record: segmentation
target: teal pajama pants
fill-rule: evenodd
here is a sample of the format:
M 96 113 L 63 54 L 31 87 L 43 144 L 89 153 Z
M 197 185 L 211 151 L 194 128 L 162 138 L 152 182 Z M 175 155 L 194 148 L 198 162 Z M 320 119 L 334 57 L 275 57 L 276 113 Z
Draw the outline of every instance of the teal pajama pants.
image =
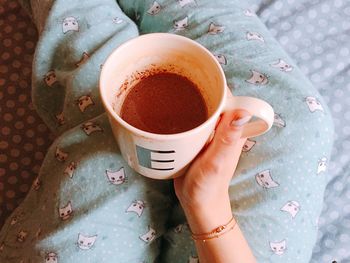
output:
M 21 0 L 31 14 L 40 34 L 33 65 L 33 102 L 44 121 L 59 136 L 48 151 L 39 175 L 25 200 L 8 219 L 0 233 L 0 263 L 34 262 L 59 263 L 99 262 L 138 263 L 164 262 L 171 263 L 198 262 L 194 245 L 190 238 L 188 225 L 173 190 L 172 181 L 158 181 L 146 178 L 134 172 L 122 158 L 111 132 L 98 92 L 98 81 L 101 68 L 108 55 L 122 43 L 141 34 L 156 32 L 168 32 L 188 37 L 204 45 L 215 55 L 224 69 L 229 86 L 234 94 L 258 97 L 270 103 L 276 112 L 274 125 L 269 133 L 247 141 L 229 190 L 233 212 L 247 240 L 259 262 L 303 263 L 309 261 L 317 232 L 317 220 L 321 211 L 329 155 L 332 143 L 333 127 L 329 111 L 320 95 L 283 50 L 256 16 L 239 0 L 119 0 L 59 0 L 53 1 Z

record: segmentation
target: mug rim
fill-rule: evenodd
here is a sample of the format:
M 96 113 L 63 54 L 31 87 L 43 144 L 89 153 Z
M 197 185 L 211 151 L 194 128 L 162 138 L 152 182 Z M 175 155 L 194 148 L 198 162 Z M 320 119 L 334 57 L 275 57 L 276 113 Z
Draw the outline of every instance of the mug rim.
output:
M 118 122 L 124 127 L 133 133 L 138 135 L 144 137 L 151 139 L 164 140 L 173 140 L 193 135 L 201 130 L 206 128 L 216 118 L 222 113 L 224 106 L 227 93 L 226 86 L 227 88 L 226 78 L 223 70 L 221 66 L 217 60 L 211 52 L 203 46 L 197 42 L 189 38 L 179 35 L 168 33 L 149 33 L 132 38 L 122 44 L 115 49 L 109 54 L 107 58 L 103 64 L 102 69 L 100 73 L 99 84 L 99 90 L 102 102 L 107 114 L 109 114 Z M 211 116 L 204 122 L 194 128 L 180 133 L 168 134 L 159 134 L 145 131 L 137 128 L 131 125 L 125 121 L 116 113 L 112 107 L 108 102 L 106 93 L 104 92 L 105 88 L 104 81 L 107 77 L 105 72 L 107 64 L 115 59 L 116 54 L 120 52 L 127 47 L 132 44 L 132 42 L 147 38 L 154 38 L 165 38 L 177 40 L 185 41 L 207 53 L 214 62 L 220 73 L 220 77 L 222 80 L 224 85 L 221 87 L 223 90 L 219 105 Z

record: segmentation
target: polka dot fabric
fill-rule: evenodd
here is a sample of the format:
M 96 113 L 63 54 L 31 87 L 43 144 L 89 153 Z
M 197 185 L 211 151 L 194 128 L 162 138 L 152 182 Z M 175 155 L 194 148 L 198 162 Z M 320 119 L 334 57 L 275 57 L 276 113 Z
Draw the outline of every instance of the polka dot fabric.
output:
M 328 180 L 330 181 L 326 189 L 324 207 L 319 222 L 319 228 L 318 241 L 314 249 L 312 263 L 350 262 L 350 173 L 349 169 L 350 157 L 350 35 L 350 2 L 346 0 L 287 0 L 278 0 L 276 1 L 251 1 L 251 7 L 256 10 L 270 30 L 286 50 L 297 62 L 302 71 L 309 76 L 330 107 L 334 120 L 336 134 L 332 157 L 329 166 Z
M 25 12 L 16 1 L 0 0 L 0 228 L 8 216 L 18 205 L 23 200 L 31 185 L 33 180 L 37 175 L 48 147 L 52 140 L 48 129 L 38 116 L 31 103 L 31 65 L 34 51 L 37 39 L 37 33 L 29 18 Z

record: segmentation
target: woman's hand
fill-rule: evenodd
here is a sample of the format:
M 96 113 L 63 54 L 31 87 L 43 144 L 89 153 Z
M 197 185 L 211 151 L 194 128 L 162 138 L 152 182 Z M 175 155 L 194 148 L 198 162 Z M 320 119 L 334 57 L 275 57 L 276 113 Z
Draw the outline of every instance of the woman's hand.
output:
M 230 181 L 236 168 L 245 140 L 241 138 L 242 130 L 242 126 L 250 120 L 251 117 L 246 111 L 240 110 L 232 112 L 228 112 L 223 115 L 217 126 L 215 134 L 213 139 L 210 143 L 196 158 L 185 175 L 174 179 L 174 185 L 176 194 L 183 208 L 192 233 L 197 234 L 205 234 L 210 232 L 218 227 L 226 224 L 232 220 L 232 214 L 228 190 Z M 241 262 L 250 263 L 255 263 L 256 261 L 237 223 L 232 229 L 218 237 L 207 241 L 197 240 L 195 242 L 199 259 L 203 263 L 237 263 Z
M 251 117 L 245 110 L 237 110 L 236 111 L 224 113 L 218 123 L 214 137 L 210 143 L 196 158 L 185 175 L 174 179 L 174 185 L 176 194 L 184 210 L 193 232 L 204 232 L 227 222 L 232 216 L 228 192 L 229 184 L 237 165 L 245 139 L 241 138 L 242 129 L 243 125 L 249 121 Z M 205 223 L 199 218 L 206 217 Z M 213 213 L 218 217 L 214 218 Z

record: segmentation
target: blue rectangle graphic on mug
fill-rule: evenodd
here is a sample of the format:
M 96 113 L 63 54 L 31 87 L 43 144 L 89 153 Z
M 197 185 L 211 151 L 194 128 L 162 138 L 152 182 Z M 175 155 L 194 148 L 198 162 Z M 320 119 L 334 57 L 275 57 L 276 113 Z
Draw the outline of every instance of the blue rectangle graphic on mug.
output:
M 166 171 L 172 170 L 176 167 L 174 167 L 175 157 L 175 151 L 173 150 L 154 150 L 145 148 L 138 145 L 136 145 L 136 149 L 138 161 L 139 165 L 140 165 L 147 168 L 155 170 Z

